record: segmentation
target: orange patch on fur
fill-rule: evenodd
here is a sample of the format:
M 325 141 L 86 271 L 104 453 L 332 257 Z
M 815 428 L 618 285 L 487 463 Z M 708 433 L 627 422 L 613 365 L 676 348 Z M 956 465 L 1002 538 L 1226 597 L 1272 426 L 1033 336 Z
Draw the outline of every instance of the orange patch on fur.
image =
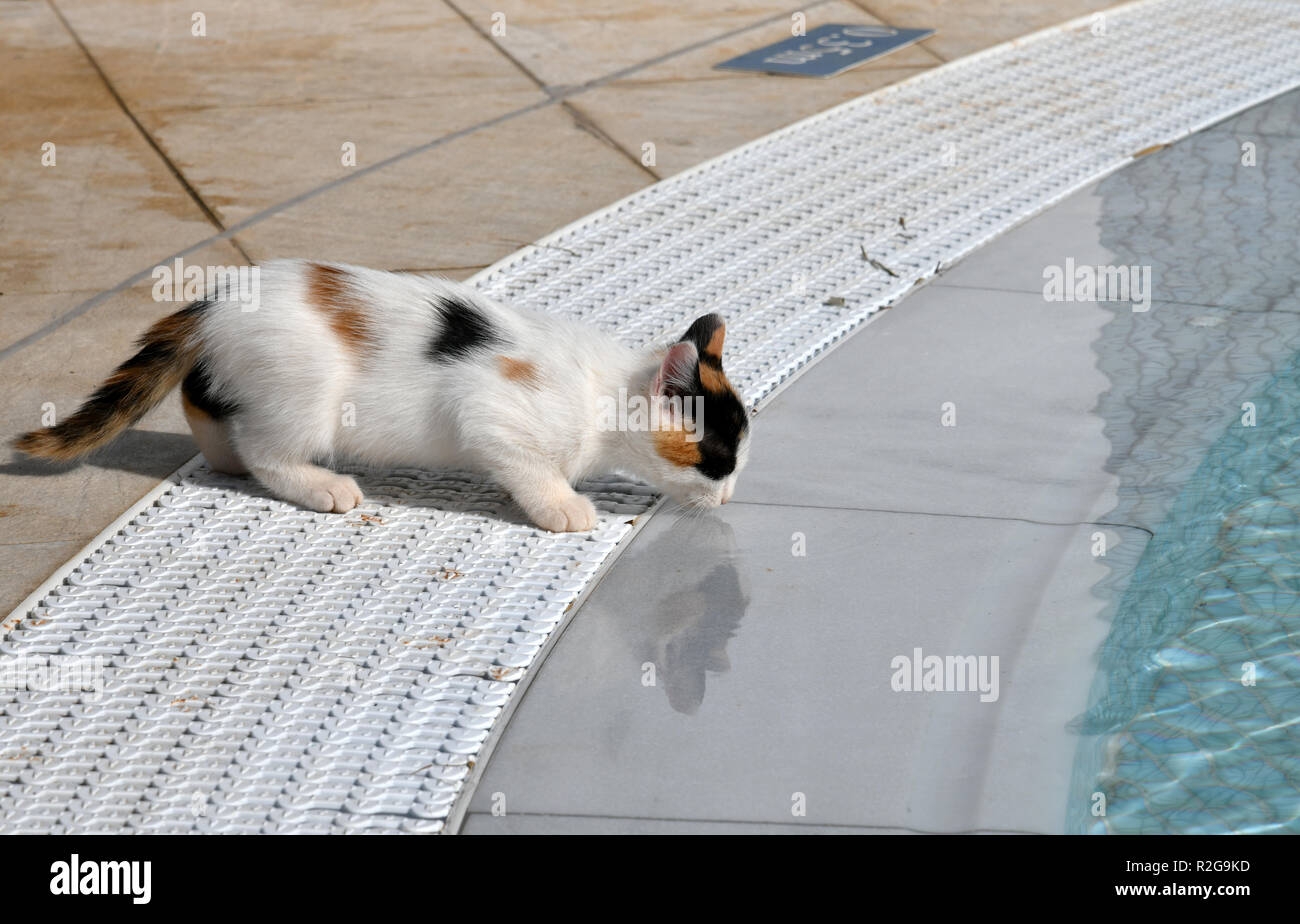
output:
M 355 293 L 348 272 L 336 267 L 320 264 L 311 264 L 307 279 L 309 299 L 326 317 L 334 331 L 349 349 L 355 352 L 362 352 L 371 345 L 371 336 L 366 315 L 367 304 Z
M 81 451 L 80 447 L 71 444 L 53 433 L 51 427 L 42 430 L 26 433 L 14 440 L 12 446 L 22 452 L 35 457 L 61 461 L 75 458 Z
M 211 419 L 209 414 L 192 403 L 182 389 L 181 395 L 181 399 L 183 410 L 187 417 L 191 416 L 206 419 Z
M 714 356 L 720 361 L 722 355 L 723 345 L 725 337 L 725 325 L 720 325 L 713 333 L 704 350 L 705 353 Z
M 151 326 L 144 336 L 144 340 L 176 349 L 181 349 L 196 333 L 197 323 L 195 318 L 182 312 L 178 312 L 160 319 Z
M 701 462 L 702 458 L 699 447 L 699 442 L 687 440 L 687 433 L 683 430 L 660 430 L 655 432 L 655 447 L 658 454 L 663 458 L 671 463 L 680 467 L 691 467 Z
M 734 392 L 734 388 L 721 370 L 704 363 L 699 363 L 699 370 L 700 380 L 706 391 L 718 394 L 724 394 L 729 391 Z
M 529 361 L 512 358 L 500 354 L 497 359 L 502 375 L 509 380 L 536 388 L 541 386 L 541 382 L 537 367 Z

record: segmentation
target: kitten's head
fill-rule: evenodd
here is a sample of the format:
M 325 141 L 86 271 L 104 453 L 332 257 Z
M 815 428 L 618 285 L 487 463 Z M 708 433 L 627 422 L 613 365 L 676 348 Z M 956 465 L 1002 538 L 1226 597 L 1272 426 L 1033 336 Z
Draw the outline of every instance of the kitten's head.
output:
M 743 403 L 721 369 L 725 324 L 718 314 L 709 314 L 695 320 L 682 339 L 668 348 L 649 384 L 649 401 L 657 407 L 659 425 L 645 433 L 650 479 L 677 501 L 688 507 L 709 508 L 729 501 L 738 475 L 748 459 L 749 419 Z

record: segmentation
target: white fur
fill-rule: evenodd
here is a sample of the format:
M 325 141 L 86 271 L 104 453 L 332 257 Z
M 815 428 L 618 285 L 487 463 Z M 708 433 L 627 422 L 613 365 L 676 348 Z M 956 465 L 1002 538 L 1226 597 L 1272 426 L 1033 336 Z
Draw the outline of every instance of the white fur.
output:
M 320 466 L 346 460 L 377 467 L 464 467 L 488 473 L 506 488 L 533 521 L 549 530 L 586 530 L 597 523 L 594 507 L 570 486 L 585 475 L 616 471 L 650 482 L 691 507 L 713 506 L 729 499 L 748 447 L 741 445 L 736 472 L 719 482 L 659 457 L 649 432 L 602 430 L 597 425 L 600 398 L 616 398 L 621 387 L 629 394 L 650 394 L 665 351 L 635 351 L 587 326 L 502 306 L 466 286 L 448 280 L 341 266 L 356 284 L 375 347 L 361 356 L 341 339 L 307 294 L 307 262 L 279 261 L 261 266 L 260 306 L 250 311 L 238 301 L 216 302 L 204 313 L 200 326 L 201 357 L 218 395 L 241 406 L 239 412 L 217 424 L 191 417 L 195 435 L 209 461 L 230 471 L 245 468 L 278 496 L 316 510 L 348 511 L 363 499 L 354 481 Z M 450 362 L 432 360 L 426 352 L 442 321 L 430 299 L 451 294 L 474 304 L 508 343 L 476 352 L 472 358 Z M 540 388 L 505 378 L 498 355 L 524 361 L 536 367 Z M 355 426 L 344 425 L 350 407 Z

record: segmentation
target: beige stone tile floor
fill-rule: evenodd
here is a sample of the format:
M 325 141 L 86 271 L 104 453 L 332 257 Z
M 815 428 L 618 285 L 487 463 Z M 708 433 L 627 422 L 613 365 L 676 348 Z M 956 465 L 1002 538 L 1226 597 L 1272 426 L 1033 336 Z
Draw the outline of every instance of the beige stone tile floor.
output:
M 523 114 L 484 132 L 470 134 L 326 192 L 264 220 L 239 236 L 255 260 L 274 255 L 311 256 L 394 269 L 486 265 L 555 229 L 653 182 L 654 178 L 592 134 L 578 127 L 570 116 L 555 106 Z
M 656 176 L 666 177 L 803 118 L 914 75 L 941 62 L 920 43 L 895 52 L 828 80 L 781 78 L 754 73 L 712 70 L 713 64 L 791 35 L 788 16 L 782 19 L 648 67 L 575 98 L 571 105 L 594 123 L 603 127 L 620 147 L 640 154 L 647 143 L 654 145 Z M 808 11 L 808 28 L 828 23 L 877 23 L 881 21 L 846 0 L 833 0 Z M 800 82 L 792 89 L 791 79 Z
M 1107 0 L 819 0 L 802 4 L 765 0 L 701 0 L 688 5 L 610 0 L 320 0 L 216 0 L 202 5 L 206 35 L 193 35 L 194 5 L 167 0 L 0 0 L 0 391 L 0 434 L 5 440 L 38 424 L 44 405 L 66 414 L 120 361 L 144 326 L 176 306 L 152 301 L 149 272 L 181 253 L 189 263 L 230 265 L 282 256 L 308 256 L 465 277 L 536 238 L 653 182 L 806 116 L 993 44 L 1108 6 Z M 6 613 L 53 571 L 195 451 L 173 397 L 118 441 L 84 463 L 50 468 L 0 449 L 0 614 Z M 883 22 L 941 30 L 924 42 L 827 81 L 715 71 L 713 64 L 788 35 L 794 12 L 804 12 L 809 28 L 829 22 Z M 356 144 L 356 166 L 342 163 L 344 142 Z M 46 141 L 56 144 L 55 165 L 40 162 Z M 644 143 L 655 144 L 654 164 L 641 162 Z

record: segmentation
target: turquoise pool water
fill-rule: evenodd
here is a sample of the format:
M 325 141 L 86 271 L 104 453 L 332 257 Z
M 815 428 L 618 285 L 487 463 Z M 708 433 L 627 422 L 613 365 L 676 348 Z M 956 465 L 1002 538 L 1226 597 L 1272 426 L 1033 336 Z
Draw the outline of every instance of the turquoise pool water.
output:
M 1123 833 L 1300 832 L 1300 443 L 1300 180 L 1300 92 L 1292 92 L 1107 177 L 1098 187 L 1097 241 L 1117 265 L 1151 266 L 1156 299 L 1147 313 L 1117 304 L 1092 349 L 1111 386 L 1095 407 L 1113 451 L 1106 469 L 1115 476 L 1116 504 L 1104 520 L 1130 527 L 1105 559 L 1111 574 L 1095 588 L 1111 623 L 1086 710 L 1074 724 L 1081 735 L 1066 811 L 1067 831 Z M 1252 167 L 1240 158 L 1246 140 L 1262 155 Z
M 1068 830 L 1120 833 L 1300 833 L 1300 454 L 1300 358 L 1300 353 L 1252 399 L 1255 418 L 1251 427 L 1247 409 L 1216 441 L 1148 544 L 1118 606 L 1101 658 L 1093 705 L 1078 725 L 1086 737 L 1076 767 Z M 1096 814 L 1097 792 L 1105 795 L 1105 815 Z

